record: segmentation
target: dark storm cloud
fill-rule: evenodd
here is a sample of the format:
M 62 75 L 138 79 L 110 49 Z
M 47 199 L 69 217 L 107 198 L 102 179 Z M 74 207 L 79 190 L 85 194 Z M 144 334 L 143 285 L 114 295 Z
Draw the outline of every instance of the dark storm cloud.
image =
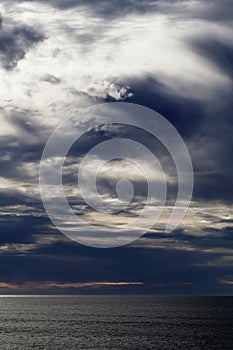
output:
M 131 13 L 136 11 L 141 12 L 145 12 L 149 10 L 154 8 L 158 1 L 156 0 L 153 1 L 149 0 L 123 0 L 117 1 L 119 0 L 113 0 L 110 2 L 107 0 L 65 0 L 67 1 L 59 0 L 25 0 L 31 2 L 36 2 L 44 4 L 48 4 L 52 6 L 62 10 L 72 8 L 83 6 L 89 6 L 90 10 L 98 14 L 106 16 L 113 17 L 121 15 L 125 13 Z
M 212 259 L 224 255 L 220 248 L 226 249 L 226 255 L 230 255 L 228 250 L 233 248 L 233 244 L 232 240 L 233 236 L 233 227 L 227 226 L 220 229 L 215 229 L 211 227 L 202 228 L 203 236 L 191 232 L 178 229 L 168 235 L 159 232 L 147 234 L 133 244 L 118 249 L 124 251 L 129 249 L 130 251 L 134 249 L 138 250 L 142 249 L 154 250 L 155 255 L 157 250 L 164 250 L 164 256 L 170 251 L 183 252 L 188 252 L 192 251 L 194 255 L 203 254 L 203 262 L 207 262 L 209 258 L 211 262 Z M 84 255 L 97 257 L 101 257 L 101 254 L 106 254 L 108 258 L 116 253 L 117 249 L 110 249 L 110 253 L 108 255 L 108 250 L 96 249 L 92 249 L 79 245 L 64 237 L 64 240 L 41 245 L 34 251 L 40 254 L 47 254 L 56 256 L 61 254 L 69 256 L 78 254 L 79 255 Z
M 65 0 L 67 1 L 59 0 L 25 0 L 29 2 L 35 2 L 43 4 L 48 4 L 61 10 L 75 8 L 82 6 L 88 7 L 90 12 L 108 19 L 134 13 L 139 13 L 139 14 L 155 12 L 162 13 L 183 18 L 197 18 L 215 21 L 227 21 L 232 20 L 233 16 L 231 9 L 232 8 L 232 4 L 231 0 L 214 0 L 210 2 L 198 1 L 192 5 L 192 1 L 180 0 L 170 0 L 166 1 L 150 0 L 111 0 L 113 1 L 105 0 Z M 17 0 L 10 0 L 13 2 L 17 2 Z
M 32 48 L 36 44 L 44 40 L 44 35 L 33 28 L 27 25 L 17 25 L 12 28 L 8 28 L 4 26 L 4 23 L 2 17 L 0 17 L 0 58 L 3 66 L 6 70 L 10 70 L 14 69 L 17 65 L 18 61 L 24 58 L 28 50 Z
M 224 202 L 232 203 L 233 198 L 232 197 L 233 189 L 232 185 L 233 167 L 231 159 L 232 157 L 233 141 L 232 137 L 233 129 L 232 100 L 233 102 L 232 90 L 224 94 L 220 92 L 216 104 L 211 107 L 209 105 L 209 111 L 206 113 L 199 131 L 199 138 L 194 138 L 192 147 L 197 149 L 197 156 L 199 153 L 199 157 L 193 157 L 193 161 L 195 165 L 195 183 L 194 194 L 197 199 L 214 200 L 220 200 Z
M 197 40 L 198 39 L 191 41 L 191 48 L 196 51 L 200 54 L 205 57 L 211 62 L 213 63 L 227 75 L 233 77 L 233 41 L 221 41 L 217 38 L 211 37 L 206 37 L 205 39 Z
M 36 241 L 35 235 L 49 233 L 51 234 L 53 232 L 49 228 L 49 220 L 45 217 L 38 217 L 30 215 L 16 216 L 18 215 L 2 215 L 0 218 L 0 228 L 1 232 L 0 239 L 0 245 L 5 243 L 9 244 L 14 243 L 24 243 L 26 244 L 35 243 Z
M 2 210 L 7 206 L 24 205 L 30 207 L 31 211 L 33 207 L 36 211 L 42 208 L 41 201 L 37 198 L 35 198 L 35 195 L 26 194 L 19 190 L 15 189 L 9 189 L 9 186 L 6 190 L 2 189 L 0 191 L 0 197 L 1 195 L 0 202 L 0 207 Z M 30 189 L 30 185 L 28 185 L 27 190 L 28 192 Z
M 224 169 L 224 171 L 215 173 L 205 174 L 195 174 L 195 183 L 194 194 L 196 199 L 203 199 L 207 201 L 221 200 L 224 202 L 233 202 L 232 194 L 233 192 L 232 175 L 233 175 L 231 167 L 229 167 Z M 227 159 L 230 161 L 230 158 Z
M 195 229 L 189 230 L 178 229 L 174 231 L 167 236 L 162 233 L 147 234 L 145 237 L 148 240 L 155 243 L 160 240 L 165 247 L 169 249 L 174 249 L 189 250 L 189 248 L 193 248 L 194 251 L 201 252 L 211 252 L 211 250 L 215 250 L 217 255 L 219 254 L 222 255 L 221 248 L 228 250 L 229 249 L 233 249 L 233 240 L 232 242 L 233 234 L 233 227 L 229 226 L 225 226 L 221 228 L 205 227 L 201 227 L 202 235 L 195 234 Z M 229 251 L 227 255 L 230 255 Z M 219 248 L 220 250 L 218 254 Z
M 17 220 L 22 220 L 21 227 L 24 220 L 27 227 L 28 220 L 25 214 L 40 213 L 44 210 L 42 204 L 37 188 L 38 184 L 39 165 L 47 134 L 42 125 L 38 126 L 36 122 L 28 123 L 28 114 L 34 115 L 32 111 L 22 111 L 7 116 L 7 121 L 13 125 L 16 131 L 15 135 L 10 136 L 6 135 L 1 137 L 0 142 L 0 174 L 1 178 L 0 199 L 0 208 L 3 215 L 0 227 L 0 236 L 3 235 L 7 227 L 10 227 L 11 223 L 10 217 L 5 219 L 9 221 L 8 225 L 3 223 L 6 212 L 15 213 L 17 216 L 23 214 L 22 218 Z M 22 233 L 23 229 L 18 225 L 18 228 Z
M 150 108 L 156 111 L 162 115 L 172 123 L 178 131 L 184 138 L 189 137 L 197 131 L 203 116 L 202 105 L 191 97 L 183 97 L 178 95 L 167 87 L 161 82 L 150 76 L 149 76 L 142 79 L 130 80 L 130 85 L 134 94 L 132 98 L 128 102 L 142 105 Z
M 1 280 L 6 282 L 47 281 L 73 282 L 106 281 L 140 281 L 145 284 L 141 292 L 170 293 L 180 293 L 181 291 L 193 294 L 197 293 L 212 294 L 217 293 L 220 289 L 218 281 L 231 271 L 231 268 L 227 266 L 211 266 L 211 262 L 215 262 L 216 254 L 185 250 L 181 251 L 173 249 L 156 249 L 127 246 L 115 249 L 92 249 L 74 243 L 65 238 L 64 241 L 56 242 L 50 244 L 42 245 L 32 252 L 21 256 L 0 254 L 0 262 Z M 12 270 L 17 269 L 17 275 L 9 274 L 9 263 Z M 223 294 L 228 291 L 222 289 Z M 182 235 L 177 234 L 180 240 Z M 187 240 L 187 236 L 182 238 Z
M 191 96 L 181 96 L 172 91 L 160 82 L 151 77 L 148 77 L 143 79 L 126 81 L 132 88 L 134 95 L 128 102 L 146 106 L 158 112 L 172 123 L 184 139 L 191 154 L 195 174 L 194 199 L 209 201 L 210 200 L 219 200 L 228 202 L 233 200 L 232 196 L 233 190 L 232 186 L 233 168 L 231 159 L 232 157 L 233 141 L 232 137 L 233 127 L 233 100 L 232 89 L 226 89 L 216 88 L 216 101 L 210 104 L 208 100 L 199 101 Z M 232 52 L 229 48 L 221 54 L 218 50 L 222 45 L 213 48 L 217 49 L 212 53 L 213 46 L 210 44 L 211 50 L 207 50 L 208 44 L 207 40 L 206 51 L 200 53 L 207 55 L 209 60 L 220 67 L 229 76 L 232 64 Z M 149 136 L 144 135 L 144 141 L 140 140 L 148 147 L 156 150 L 157 148 Z M 224 57 L 222 64 L 220 56 Z M 129 132 L 126 137 L 131 137 Z M 156 155 L 161 156 L 161 151 Z
M 35 178 L 35 171 L 30 172 L 30 170 L 34 170 L 33 167 L 36 167 L 38 162 L 40 161 L 43 148 L 43 143 L 31 142 L 26 141 L 28 140 L 20 140 L 12 138 L 3 137 L 0 143 L 1 148 L 0 155 L 0 165 L 1 169 L 0 174 L 3 177 L 7 179 L 12 179 L 26 181 L 37 181 Z
M 190 12 L 197 16 L 199 18 L 201 18 L 214 21 L 230 21 L 233 19 L 232 2 L 231 0 L 213 0 L 210 2 L 199 1 L 200 5 L 204 4 L 204 6 L 193 6 L 192 10 Z
M 29 110 L 24 110 L 20 111 L 14 111 L 7 115 L 5 115 L 5 120 L 13 127 L 15 131 L 14 135 L 2 135 L 0 139 L 0 176 L 1 176 L 7 179 L 12 179 L 26 181 L 39 181 L 35 176 L 36 170 L 35 170 L 39 163 L 46 142 L 50 134 L 50 130 L 36 120 L 36 115 L 33 121 L 31 117 L 34 117 L 34 112 Z M 3 116 L 5 112 L 3 108 L 2 112 Z
M 82 6 L 87 6 L 91 12 L 93 12 L 97 15 L 104 16 L 106 19 L 134 13 L 149 13 L 153 12 L 164 13 L 173 16 L 175 15 L 182 18 L 197 18 L 215 21 L 228 21 L 233 19 L 232 11 L 229 11 L 232 5 L 231 0 L 215 0 L 206 2 L 204 1 L 198 1 L 192 5 L 192 1 L 180 0 L 170 0 L 166 1 L 150 0 L 114 0 L 110 1 L 106 0 L 69 0 L 65 1 L 61 0 L 24 0 L 27 2 L 35 2 L 43 4 L 48 4 L 61 10 L 70 9 Z M 10 2 L 17 2 L 17 0 L 13 0 Z
M 177 230 L 166 239 L 163 234 L 157 233 L 148 235 L 133 245 L 108 250 L 88 248 L 75 243 L 62 236 L 58 231 L 52 228 L 48 218 L 32 216 L 32 212 L 45 214 L 40 199 L 29 193 L 36 175 L 26 171 L 28 167 L 35 166 L 39 162 L 49 131 L 33 123 L 31 118 L 29 123 L 27 116 L 30 110 L 9 119 L 17 130 L 17 137 L 2 137 L 0 143 L 1 155 L 0 162 L 1 176 L 6 179 L 28 182 L 27 193 L 10 187 L 1 190 L 0 201 L 2 212 L 0 219 L 0 244 L 9 248 L 9 252 L 2 250 L 0 256 L 0 281 L 24 282 L 33 281 L 89 282 L 94 280 L 105 281 L 135 280 L 145 283 L 143 291 L 159 293 L 200 293 L 205 294 L 224 293 L 228 290 L 218 285 L 218 281 L 233 273 L 227 258 L 231 256 L 227 249 L 232 249 L 232 220 L 220 221 L 226 226 L 220 229 L 210 227 L 202 228 L 203 237 L 198 237 L 196 233 Z M 233 175 L 232 156 L 233 143 L 232 138 L 232 107 L 231 92 L 220 89 L 216 97 L 219 107 L 210 107 L 210 101 L 200 102 L 191 97 L 181 97 L 155 78 L 149 76 L 136 80 L 130 79 L 122 84 L 132 86 L 134 98 L 125 100 L 152 108 L 162 114 L 174 125 L 184 138 L 192 154 L 195 172 L 195 181 L 194 198 L 206 202 L 216 200 L 223 202 L 231 202 L 233 193 L 232 180 Z M 50 4 L 59 9 L 74 8 L 81 5 L 89 6 L 91 12 L 102 16 L 107 20 L 126 14 L 155 11 L 185 18 L 200 18 L 217 21 L 227 21 L 232 18 L 231 1 L 224 1 L 201 2 L 202 6 L 183 6 L 187 1 L 125 1 L 37 0 L 38 3 Z M 5 28 L 0 16 L 0 48 L 3 66 L 8 70 L 12 70 L 25 55 L 30 48 L 44 39 L 43 35 L 31 27 L 21 25 L 11 29 Z M 226 75 L 232 75 L 232 45 L 215 38 L 205 39 L 189 43 L 191 49 L 208 59 L 210 63 L 218 67 Z M 97 143 L 119 135 L 112 130 L 99 129 L 91 132 L 72 148 L 70 155 L 78 157 L 84 155 Z M 158 146 L 154 147 L 151 138 L 131 130 L 124 130 L 124 136 L 144 140 L 144 144 L 156 150 Z M 18 206 L 25 206 L 26 215 L 20 212 L 14 215 L 4 214 L 7 206 Z M 54 85 L 62 83 L 60 78 L 49 73 L 41 78 L 44 82 Z M 33 249 L 26 254 L 20 252 L 20 244 L 34 244 Z M 104 178 L 101 183 L 103 192 L 112 190 L 112 186 Z M 75 174 L 65 173 L 64 183 L 72 183 Z M 19 244 L 18 252 L 11 253 L 10 246 L 15 243 Z M 38 243 L 37 235 L 47 237 L 47 243 Z M 89 43 L 92 39 L 91 35 L 79 39 Z M 49 234 L 57 237 L 57 241 L 49 241 Z M 85 204 L 73 198 L 73 205 Z M 124 214 L 135 216 L 128 209 Z M 104 101 L 109 101 L 112 97 L 107 97 Z M 86 205 L 85 212 L 89 210 Z M 200 154 L 194 155 L 200 150 Z

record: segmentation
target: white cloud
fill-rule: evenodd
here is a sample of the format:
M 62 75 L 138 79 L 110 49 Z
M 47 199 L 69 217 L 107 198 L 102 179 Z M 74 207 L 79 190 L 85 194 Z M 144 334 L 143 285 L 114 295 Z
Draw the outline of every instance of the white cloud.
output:
M 0 93 L 2 107 L 11 104 L 18 108 L 29 108 L 42 111 L 46 117 L 63 114 L 66 107 L 72 105 L 74 109 L 93 103 L 95 98 L 104 98 L 109 96 L 117 100 L 123 100 L 131 94 L 128 86 L 123 84 L 129 77 L 131 79 L 150 75 L 161 81 L 177 94 L 185 96 L 189 95 L 196 99 L 210 98 L 220 86 L 230 87 L 230 80 L 197 54 L 185 43 L 187 39 L 193 37 L 202 37 L 209 34 L 229 40 L 230 30 L 224 24 L 208 23 L 208 29 L 205 21 L 200 19 L 182 19 L 159 13 L 132 14 L 108 21 L 102 17 L 95 17 L 85 6 L 64 10 L 55 9 L 45 4 L 21 2 L 12 4 L 10 8 L 3 3 L 0 7 L 5 25 L 15 21 L 39 28 L 44 34 L 47 39 L 27 53 L 25 59 L 19 61 L 16 69 L 11 73 L 1 70 L 1 88 Z M 41 78 L 49 74 L 59 79 L 60 83 L 51 85 Z

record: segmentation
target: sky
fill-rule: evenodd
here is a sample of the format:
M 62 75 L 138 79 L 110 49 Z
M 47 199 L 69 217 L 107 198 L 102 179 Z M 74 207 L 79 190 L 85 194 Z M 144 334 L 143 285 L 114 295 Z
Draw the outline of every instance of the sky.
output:
M 233 40 L 232 31 L 233 9 L 231 0 L 194 1 L 172 0 L 165 1 L 135 0 L 102 1 L 82 0 L 0 0 L 0 235 L 0 294 L 60 293 L 175 294 L 231 295 L 233 291 L 233 167 L 232 162 L 233 140 L 233 83 Z M 173 206 L 177 191 L 177 176 L 172 159 L 161 144 L 143 131 L 136 128 L 119 125 L 105 125 L 91 129 L 71 148 L 64 165 L 64 190 L 74 211 L 96 225 L 104 225 L 111 235 L 112 226 L 122 224 L 137 216 L 145 202 L 147 188 L 143 176 L 132 164 L 121 159 L 108 163 L 99 175 L 98 188 L 105 199 L 112 203 L 116 200 L 115 183 L 125 175 L 135 183 L 134 199 L 120 215 L 108 213 L 102 215 L 91 210 L 77 191 L 76 169 L 87 152 L 100 142 L 119 137 L 136 139 L 156 154 L 165 170 L 168 187 L 167 206 L 159 223 L 139 239 L 122 247 L 101 249 L 85 246 L 69 239 L 55 228 L 44 209 L 39 188 L 39 171 L 42 154 L 49 137 L 55 128 L 68 117 L 76 116 L 78 129 L 88 121 L 79 112 L 94 105 L 108 102 L 136 104 L 150 108 L 165 117 L 180 133 L 190 153 L 194 172 L 194 187 L 192 201 L 184 219 L 172 233 L 167 234 L 163 229 L 166 213 Z M 160 180 L 147 158 L 143 160 L 153 182 L 159 184 Z M 138 152 L 138 163 L 144 157 Z M 94 161 L 89 168 L 96 167 Z

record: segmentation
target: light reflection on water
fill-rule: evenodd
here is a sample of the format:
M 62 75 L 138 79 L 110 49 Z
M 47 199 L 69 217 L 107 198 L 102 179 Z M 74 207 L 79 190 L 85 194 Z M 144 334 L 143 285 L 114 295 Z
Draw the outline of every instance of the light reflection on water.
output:
M 37 349 L 86 349 L 185 349 L 232 349 L 233 337 L 232 331 L 233 327 L 233 298 L 229 297 L 170 297 L 148 296 L 115 296 L 0 296 L 0 349 L 18 350 Z

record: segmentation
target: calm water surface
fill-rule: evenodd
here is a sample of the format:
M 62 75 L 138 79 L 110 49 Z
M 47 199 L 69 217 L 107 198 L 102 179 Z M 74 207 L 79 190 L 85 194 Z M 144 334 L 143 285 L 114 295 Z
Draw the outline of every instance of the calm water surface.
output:
M 49 349 L 54 350 L 63 349 L 128 349 L 182 349 L 186 350 L 193 349 L 233 349 L 233 298 L 229 297 L 174 297 L 140 296 L 69 296 L 57 297 L 0 297 L 0 349 L 5 350 Z

